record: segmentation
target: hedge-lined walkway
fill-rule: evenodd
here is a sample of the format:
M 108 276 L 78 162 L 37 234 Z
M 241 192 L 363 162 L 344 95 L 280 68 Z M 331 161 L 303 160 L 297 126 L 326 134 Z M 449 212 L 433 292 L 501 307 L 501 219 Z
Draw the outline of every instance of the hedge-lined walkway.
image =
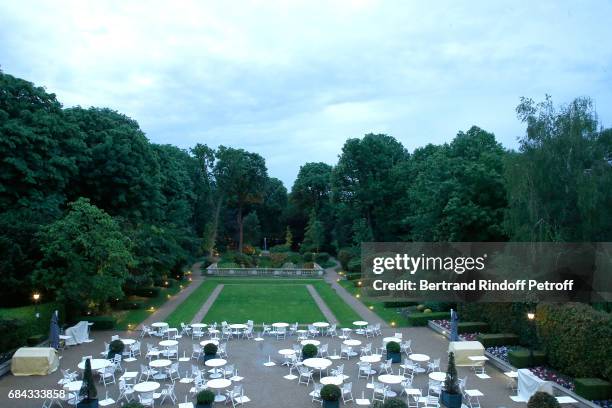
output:
M 192 280 L 189 286 L 177 294 L 167 301 L 142 322 L 138 325 L 138 329 L 141 329 L 145 325 L 149 326 L 155 322 L 163 321 L 186 299 L 202 284 L 203 278 L 200 269 L 200 263 L 195 263 L 192 267 L 192 272 L 191 276 Z

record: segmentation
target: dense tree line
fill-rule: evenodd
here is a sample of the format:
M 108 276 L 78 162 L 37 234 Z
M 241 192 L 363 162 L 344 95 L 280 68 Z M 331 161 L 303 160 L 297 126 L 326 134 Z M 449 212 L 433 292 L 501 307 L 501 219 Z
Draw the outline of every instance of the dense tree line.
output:
M 580 99 L 557 109 L 549 98 L 540 104 L 524 98 L 516 112 L 527 128 L 517 152 L 503 149 L 493 134 L 475 126 L 459 134 L 448 144 L 425 146 L 409 153 L 396 138 L 379 133 L 346 140 L 336 164 L 304 163 L 289 194 L 281 181 L 269 176 L 262 156 L 237 148 L 199 144 L 188 150 L 150 143 L 134 119 L 105 108 L 63 108 L 54 95 L 26 81 L 0 72 L 0 254 L 0 267 L 4 289 L 3 304 L 25 303 L 33 290 L 41 290 L 79 306 L 103 305 L 108 299 L 119 297 L 126 286 L 142 286 L 180 275 L 190 260 L 230 248 L 241 250 L 263 246 L 264 236 L 269 245 L 290 243 L 294 250 L 357 254 L 361 241 L 530 241 L 610 241 L 612 232 L 612 130 L 600 128 L 590 99 Z

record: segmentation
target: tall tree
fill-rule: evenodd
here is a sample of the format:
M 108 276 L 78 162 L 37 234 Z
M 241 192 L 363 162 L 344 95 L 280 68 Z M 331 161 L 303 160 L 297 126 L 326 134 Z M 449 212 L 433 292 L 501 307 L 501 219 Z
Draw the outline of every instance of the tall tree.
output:
M 316 213 L 314 209 L 311 212 L 309 220 L 304 236 L 304 240 L 302 244 L 302 251 L 310 251 L 319 252 L 321 248 L 325 242 L 325 231 L 323 223 L 317 219 Z
M 260 155 L 243 150 L 220 146 L 217 151 L 216 155 L 217 159 L 214 170 L 215 177 L 219 188 L 230 206 L 236 209 L 236 217 L 238 228 L 238 250 L 242 253 L 243 245 L 243 213 L 246 206 L 262 202 L 267 179 L 267 172 L 265 161 Z
M 108 214 L 91 204 L 88 199 L 81 198 L 69 205 L 69 209 L 65 216 L 44 228 L 40 234 L 42 257 L 34 276 L 36 282 L 47 290 L 53 291 L 59 301 L 63 301 L 73 307 L 81 308 L 86 305 L 92 305 L 97 308 L 103 308 L 107 300 L 123 296 L 122 287 L 128 276 L 128 268 L 134 261 L 130 251 L 130 240 L 122 233 L 118 225 Z

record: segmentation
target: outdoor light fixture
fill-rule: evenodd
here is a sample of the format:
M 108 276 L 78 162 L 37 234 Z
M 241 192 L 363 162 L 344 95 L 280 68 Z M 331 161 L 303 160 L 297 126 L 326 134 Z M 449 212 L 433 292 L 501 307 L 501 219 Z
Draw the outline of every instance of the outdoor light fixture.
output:
M 360 298 L 360 294 L 356 294 L 356 298 Z
M 362 282 L 360 281 L 358 281 L 358 285 L 361 286 L 362 284 Z
M 33 300 L 37 302 L 40 298 L 40 294 L 36 293 L 34 293 L 33 296 Z
M 40 317 L 40 313 L 38 311 L 38 303 L 40 299 L 40 294 L 38 293 L 34 293 L 32 296 L 33 299 L 35 304 L 35 317 L 38 318 Z
M 527 313 L 527 316 L 529 320 L 534 320 L 535 318 L 535 313 L 531 312 Z
M 369 306 L 369 309 L 372 310 L 375 308 L 373 306 Z

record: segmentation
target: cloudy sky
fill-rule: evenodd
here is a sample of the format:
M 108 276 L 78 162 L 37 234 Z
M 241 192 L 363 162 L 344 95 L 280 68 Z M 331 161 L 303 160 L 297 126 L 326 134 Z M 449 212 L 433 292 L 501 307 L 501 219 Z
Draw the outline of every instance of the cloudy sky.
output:
M 504 145 L 513 149 L 524 128 L 513 113 L 521 95 L 541 100 L 548 92 L 557 103 L 565 103 L 577 96 L 593 97 L 603 125 L 612 127 L 612 1 L 508 1 L 435 2 L 379 1 L 298 1 L 170 2 L 99 1 L 51 2 L 0 0 L 0 68 L 5 72 L 29 80 L 57 94 L 65 106 L 106 106 L 135 118 L 152 141 L 188 148 L 199 142 L 215 146 L 222 144 L 258 152 L 266 158 L 270 175 L 280 178 L 290 188 L 300 165 L 308 161 L 335 163 L 345 139 L 379 131 L 396 137 L 410 150 L 430 142 L 439 143 L 451 140 L 458 131 L 477 125 L 493 132 Z

